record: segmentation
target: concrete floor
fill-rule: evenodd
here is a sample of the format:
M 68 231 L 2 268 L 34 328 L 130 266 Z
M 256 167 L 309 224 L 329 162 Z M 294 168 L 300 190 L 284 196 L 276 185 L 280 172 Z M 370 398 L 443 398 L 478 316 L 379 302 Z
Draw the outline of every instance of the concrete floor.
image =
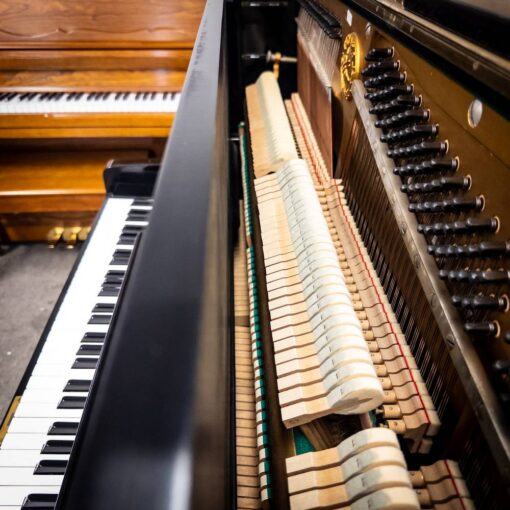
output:
M 51 312 L 79 252 L 78 250 L 67 250 L 63 247 L 52 250 L 46 244 L 27 244 L 16 246 L 0 255 L 0 424 L 8 408 Z

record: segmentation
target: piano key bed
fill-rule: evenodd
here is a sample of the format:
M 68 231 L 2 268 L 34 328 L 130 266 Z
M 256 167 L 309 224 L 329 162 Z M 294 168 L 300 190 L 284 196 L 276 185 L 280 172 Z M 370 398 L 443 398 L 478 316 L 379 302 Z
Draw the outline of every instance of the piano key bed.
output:
M 0 509 L 37 508 L 53 508 L 57 497 L 88 394 L 108 331 L 137 233 L 147 226 L 151 207 L 151 199 L 109 197 L 105 202 L 82 254 L 78 260 L 46 337 L 41 340 L 43 344 L 20 398 L 14 399 L 18 404 L 10 419 L 5 437 L 1 438 L 0 453 Z
M 286 456 L 286 474 L 290 509 L 347 507 L 357 509 L 408 508 L 474 508 L 458 465 L 453 461 L 440 459 L 427 466 L 416 460 L 413 453 L 430 453 L 440 422 L 430 396 L 355 225 L 344 196 L 341 182 L 329 176 L 298 95 L 283 103 L 274 75 L 265 72 L 255 84 L 247 88 L 248 129 L 240 128 L 243 164 L 244 216 L 248 268 L 255 269 L 253 224 L 259 224 L 266 288 L 249 298 L 251 320 L 258 317 L 257 307 L 265 305 L 259 294 L 266 294 L 270 325 L 270 338 L 260 338 L 260 330 L 252 323 L 252 354 L 255 378 L 254 405 L 264 403 L 264 394 L 255 390 L 275 384 L 278 390 L 279 418 L 288 430 L 291 455 Z M 263 480 L 271 480 L 277 465 L 270 434 L 262 443 L 265 458 L 269 460 L 260 471 L 260 499 L 271 504 L 272 492 L 267 492 Z M 256 355 L 256 345 L 267 349 L 269 341 L 274 354 L 276 381 L 271 381 Z M 320 434 L 328 436 L 325 418 L 343 430 L 341 439 L 328 448 Z M 262 428 L 256 423 L 257 441 L 262 437 Z M 409 471 L 408 459 L 420 468 Z M 238 475 L 238 492 L 243 493 L 242 480 Z M 296 439 L 304 434 L 305 446 Z M 242 504 L 238 497 L 238 508 L 251 508 Z M 249 286 L 253 286 L 252 276 L 248 275 Z

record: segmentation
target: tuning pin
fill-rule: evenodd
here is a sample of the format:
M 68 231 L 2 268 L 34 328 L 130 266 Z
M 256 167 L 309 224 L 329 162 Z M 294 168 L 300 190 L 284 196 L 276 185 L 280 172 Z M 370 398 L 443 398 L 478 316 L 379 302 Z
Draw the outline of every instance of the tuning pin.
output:
M 398 85 L 393 85 L 377 91 L 369 92 L 365 94 L 365 98 L 369 100 L 374 103 L 393 99 L 401 95 L 408 95 L 413 93 L 413 85 L 397 84 Z
M 384 48 L 373 48 L 365 55 L 365 60 L 370 62 L 375 61 L 379 61 L 389 59 L 394 56 L 394 47 L 386 47 Z
M 487 284 L 506 284 L 510 282 L 510 271 L 504 270 L 486 270 L 482 271 L 470 270 L 449 270 L 441 269 L 439 272 L 440 279 L 455 283 Z
M 429 201 L 418 203 L 417 202 L 409 204 L 409 211 L 417 213 L 435 213 L 454 212 L 456 213 L 472 211 L 481 211 L 485 205 L 484 197 L 481 195 L 473 198 L 467 197 L 453 197 L 455 198 L 435 202 Z
M 442 160 L 434 159 L 425 161 L 418 163 L 410 163 L 403 166 L 398 166 L 394 168 L 394 174 L 402 176 L 408 176 L 417 175 L 447 171 L 456 171 L 459 166 L 459 162 L 457 158 L 455 158 L 448 160 Z
M 441 193 L 454 190 L 468 190 L 471 185 L 471 180 L 469 176 L 467 177 L 444 177 L 425 182 L 406 184 L 401 185 L 401 191 L 408 193 Z
M 423 156 L 432 156 L 436 155 L 441 156 L 445 154 L 448 150 L 448 142 L 428 142 L 422 142 L 408 146 L 399 147 L 394 149 L 390 149 L 387 153 L 388 157 L 396 159 L 404 159 L 415 158 Z
M 465 309 L 500 311 L 507 311 L 509 306 L 509 300 L 507 295 L 496 296 L 494 295 L 479 295 L 469 296 L 456 294 L 452 296 L 452 301 L 455 306 Z
M 374 63 L 372 63 L 365 67 L 361 72 L 361 76 L 366 77 L 370 77 L 379 75 L 382 73 L 392 71 L 398 71 L 400 67 L 400 63 L 395 61 L 388 60 L 386 61 L 381 61 Z
M 464 329 L 466 333 L 477 336 L 481 336 L 489 338 L 498 338 L 500 335 L 500 327 L 498 321 L 484 321 L 480 322 L 469 322 L 464 324 Z
M 365 87 L 370 88 L 382 88 L 388 86 L 388 85 L 401 84 L 405 83 L 406 79 L 406 74 L 398 71 L 389 71 L 374 77 L 366 79 L 364 83 Z
M 378 103 L 374 106 L 369 109 L 369 113 L 378 115 L 382 115 L 396 113 L 403 111 L 407 109 L 420 106 L 421 102 L 421 97 L 409 94 L 410 95 L 400 95 L 396 98 L 390 101 Z
M 382 134 L 380 140 L 385 143 L 391 144 L 401 142 L 409 141 L 422 138 L 431 138 L 437 136 L 439 132 L 439 124 L 417 124 L 415 125 L 409 126 L 402 129 L 396 129 Z M 410 97 L 416 97 L 415 95 Z
M 418 224 L 418 231 L 426 235 L 459 235 L 481 233 L 496 233 L 499 229 L 499 220 L 496 216 L 489 218 L 469 218 L 464 221 L 459 221 L 448 223 L 444 223 L 440 222 L 428 225 L 424 224 Z
M 382 119 L 375 122 L 375 126 L 379 128 L 386 129 L 397 127 L 412 123 L 425 122 L 429 120 L 430 114 L 430 110 L 416 109 L 411 109 Z

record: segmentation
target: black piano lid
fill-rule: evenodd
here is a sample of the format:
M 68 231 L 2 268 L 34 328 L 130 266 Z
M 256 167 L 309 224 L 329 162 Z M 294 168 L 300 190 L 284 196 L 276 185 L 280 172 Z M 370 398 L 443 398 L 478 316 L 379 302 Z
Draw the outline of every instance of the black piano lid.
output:
M 114 320 L 77 436 L 56 508 L 77 510 L 227 508 L 231 485 L 229 470 L 230 420 L 229 408 L 230 366 L 229 361 L 230 315 L 229 286 L 230 280 L 229 189 L 227 143 L 227 90 L 222 52 L 223 0 L 208 0 L 202 19 L 175 122 L 156 185 L 154 206 L 149 226 L 143 234 L 132 264 L 119 311 Z

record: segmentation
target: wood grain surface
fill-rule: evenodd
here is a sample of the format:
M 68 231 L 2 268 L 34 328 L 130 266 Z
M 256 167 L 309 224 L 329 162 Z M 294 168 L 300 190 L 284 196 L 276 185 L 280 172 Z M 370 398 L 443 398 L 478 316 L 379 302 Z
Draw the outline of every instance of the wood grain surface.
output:
M 197 31 L 205 2 L 201 0 L 170 1 L 162 0 L 112 0 L 105 2 L 98 0 L 0 0 L 0 45 L 6 48 L 25 47 L 99 47 L 172 47 L 191 48 Z

